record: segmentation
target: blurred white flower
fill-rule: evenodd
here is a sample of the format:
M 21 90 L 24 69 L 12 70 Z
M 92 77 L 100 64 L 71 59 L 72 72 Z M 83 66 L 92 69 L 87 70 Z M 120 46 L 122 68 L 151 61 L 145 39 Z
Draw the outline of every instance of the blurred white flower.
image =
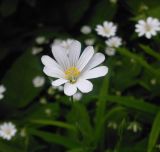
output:
M 85 25 L 81 27 L 81 33 L 86 34 L 92 33 L 91 32 L 91 27 L 87 25 Z
M 33 80 L 32 82 L 34 86 L 34 87 L 39 88 L 37 87 L 42 87 L 43 86 L 45 82 L 45 78 L 41 76 L 36 76 Z
M 116 122 L 111 121 L 111 122 L 108 123 L 108 128 L 111 128 L 115 130 L 119 127 L 118 126 Z
M 153 86 L 154 85 L 157 83 L 156 79 L 151 79 L 150 82 Z
M 54 45 L 60 45 L 61 44 L 63 40 L 61 39 L 54 39 L 53 43 L 52 43 L 51 47 Z
M 140 20 L 139 19 L 138 24 L 135 25 L 136 29 L 135 30 L 138 34 L 139 37 L 144 36 L 149 39 L 153 36 L 155 36 L 157 33 L 158 32 L 160 31 L 160 23 L 158 19 L 156 18 L 149 17 L 145 20 Z
M 82 97 L 82 93 L 78 92 L 73 95 L 73 98 L 75 101 L 79 101 Z
M 106 43 L 108 47 L 115 48 L 117 48 L 121 46 L 122 44 L 122 39 L 120 37 L 116 36 L 114 37 L 112 37 L 105 41 L 105 43 Z
M 142 130 L 141 126 L 138 122 L 134 121 L 132 122 L 128 125 L 127 129 L 133 131 L 134 133 L 138 133 L 137 132 Z
M 43 48 L 41 47 L 33 47 L 32 50 L 32 54 L 34 55 L 38 54 L 43 51 Z
M 0 100 L 4 98 L 4 97 L 3 93 L 7 90 L 6 89 L 4 85 L 0 85 Z
M 107 47 L 106 46 L 105 53 L 109 56 L 114 56 L 116 52 L 115 48 Z
M 26 128 L 22 128 L 20 131 L 20 136 L 22 137 L 26 137 L 27 133 L 26 132 Z
M 117 30 L 117 26 L 112 22 L 105 21 L 104 20 L 103 25 L 97 25 L 95 30 L 96 30 L 98 35 L 100 35 L 104 37 L 108 37 L 115 36 Z
M 81 55 L 81 43 L 75 40 L 71 43 L 71 44 L 69 48 L 69 54 L 67 55 L 66 49 L 60 45 L 61 46 L 53 46 L 52 48 L 52 52 L 55 59 L 45 55 L 41 58 L 42 62 L 45 66 L 43 70 L 46 75 L 58 79 L 52 82 L 53 87 L 54 86 L 60 86 L 64 84 L 64 92 L 67 96 L 71 96 L 75 94 L 77 91 L 77 87 L 81 92 L 86 93 L 91 92 L 93 88 L 93 84 L 87 79 L 91 79 L 100 77 L 104 76 L 108 73 L 108 69 L 106 66 L 102 66 L 96 67 L 100 64 L 105 60 L 105 56 L 101 53 L 94 53 L 94 50 L 92 46 L 88 46 L 83 52 Z
M 44 36 L 40 36 L 35 39 L 36 43 L 40 45 L 46 43 L 47 41 L 45 37 Z
M 64 87 L 62 86 L 52 86 L 53 88 L 59 91 L 64 91 Z
M 46 107 L 45 112 L 48 116 L 51 116 L 52 112 L 53 111 L 49 108 L 47 108 Z
M 94 45 L 95 41 L 95 39 L 91 38 L 89 38 L 84 41 L 86 45 L 90 46 Z
M 110 0 L 111 3 L 116 4 L 117 2 L 117 0 Z
M 0 137 L 7 140 L 11 140 L 12 137 L 14 137 L 17 131 L 16 127 L 15 126 L 12 122 L 6 122 L 1 125 L 0 126 Z
M 43 98 L 40 98 L 39 102 L 42 104 L 47 104 L 47 102 L 46 98 L 42 97 Z

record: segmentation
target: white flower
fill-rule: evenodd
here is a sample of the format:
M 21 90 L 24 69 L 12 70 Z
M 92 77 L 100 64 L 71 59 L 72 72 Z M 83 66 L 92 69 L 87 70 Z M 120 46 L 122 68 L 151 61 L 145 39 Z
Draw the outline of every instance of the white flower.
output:
M 117 2 L 117 0 L 110 0 L 111 3 L 116 4 Z
M 12 137 L 15 136 L 15 135 L 17 131 L 17 130 L 14 124 L 10 122 L 6 122 L 1 125 L 0 126 L 0 137 L 2 137 L 2 138 L 7 140 L 11 140 Z
M 35 39 L 36 43 L 41 45 L 42 44 L 46 43 L 47 40 L 46 39 L 44 36 L 40 36 Z
M 62 86 L 53 86 L 53 88 L 58 90 L 59 91 L 64 91 L 64 87 Z
M 83 27 L 82 25 L 81 32 L 81 33 L 86 34 L 92 33 L 91 32 L 91 27 L 86 25 L 84 25 Z
M 116 52 L 115 48 L 107 47 L 106 46 L 105 53 L 109 56 L 114 56 Z
M 86 45 L 90 46 L 94 45 L 95 41 L 95 39 L 91 38 L 89 38 L 84 41 Z
M 0 100 L 4 98 L 4 97 L 3 93 L 7 90 L 6 89 L 4 85 L 0 85 Z
M 122 39 L 120 37 L 114 36 L 116 37 L 112 37 L 105 41 L 105 43 L 106 43 L 108 47 L 115 48 L 117 48 L 122 45 Z
M 75 39 L 71 39 L 69 38 L 65 40 L 57 39 L 55 40 L 51 46 L 52 47 L 58 45 L 59 45 L 66 49 L 67 55 L 69 52 L 69 50 L 71 45 L 74 40 Z
M 131 130 L 135 133 L 137 133 L 137 132 L 142 130 L 141 125 L 137 122 L 134 121 L 130 123 L 127 129 L 130 130 Z
M 34 55 L 38 54 L 43 51 L 43 48 L 39 47 L 33 47 L 32 50 L 32 54 Z
M 136 29 L 135 30 L 138 34 L 139 37 L 144 36 L 149 39 L 153 36 L 154 36 L 156 35 L 159 30 L 160 32 L 160 23 L 158 19 L 150 17 L 149 17 L 145 20 L 140 20 L 139 19 L 138 24 L 135 25 Z
M 82 97 L 82 93 L 78 92 L 73 95 L 73 98 L 75 101 L 79 101 Z
M 52 110 L 50 108 L 46 108 L 45 111 L 45 112 L 49 117 L 52 113 Z
M 45 82 L 45 78 L 41 76 L 36 76 L 33 80 L 32 82 L 34 86 L 34 87 L 39 88 L 37 87 L 42 87 L 43 86 Z
M 111 122 L 108 123 L 108 128 L 111 128 L 115 130 L 119 127 L 118 126 L 116 122 L 111 121 Z
M 74 40 L 71 45 L 69 49 L 69 54 L 67 55 L 66 49 L 61 46 L 53 46 L 52 48 L 52 52 L 55 59 L 45 55 L 41 58 L 42 62 L 45 66 L 43 70 L 45 74 L 51 77 L 56 78 L 58 79 L 52 82 L 53 87 L 54 86 L 60 86 L 64 84 L 64 93 L 69 96 L 70 96 L 74 95 L 77 91 L 77 87 L 81 92 L 86 93 L 91 92 L 93 88 L 93 84 L 87 79 L 91 79 L 104 76 L 107 74 L 108 70 L 107 66 L 102 66 L 96 67 L 100 64 L 105 60 L 105 56 L 101 53 L 94 53 L 94 50 L 92 46 L 88 46 L 83 52 L 80 56 L 81 50 L 81 46 L 80 42 Z
M 153 86 L 154 85 L 157 83 L 157 80 L 155 79 L 151 79 L 150 82 Z
M 117 30 L 117 26 L 113 24 L 115 23 L 106 21 L 102 24 L 104 25 L 97 25 L 96 30 L 98 35 L 100 35 L 104 37 L 109 37 L 114 36 Z

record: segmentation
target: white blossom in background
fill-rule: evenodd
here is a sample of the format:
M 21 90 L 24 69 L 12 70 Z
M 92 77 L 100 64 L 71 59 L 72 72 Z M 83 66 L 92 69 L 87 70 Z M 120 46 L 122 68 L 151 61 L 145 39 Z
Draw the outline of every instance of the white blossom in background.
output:
M 46 43 L 47 41 L 45 37 L 44 36 L 40 36 L 35 39 L 36 43 L 40 45 Z
M 116 122 L 111 121 L 111 122 L 108 123 L 108 128 L 111 128 L 115 130 L 119 127 L 118 126 Z
M 7 90 L 6 89 L 4 85 L 0 85 L 0 100 L 4 98 L 4 97 L 3 93 Z
M 141 126 L 138 122 L 134 121 L 132 122 L 128 125 L 127 129 L 133 131 L 135 133 L 136 133 L 142 130 Z
M 157 35 L 157 31 L 158 33 L 160 30 L 160 21 L 156 18 L 149 17 L 145 20 L 139 20 L 138 22 L 135 26 L 136 29 L 135 30 L 138 34 L 139 37 L 144 36 L 148 39 L 149 39 L 153 36 Z
M 105 60 L 105 56 L 101 53 L 94 53 L 94 50 L 92 46 L 88 46 L 83 52 L 81 55 L 81 43 L 75 40 L 74 40 L 70 46 L 69 49 L 69 54 L 67 55 L 66 49 L 60 45 L 58 46 L 52 46 L 52 52 L 55 59 L 55 60 L 52 58 L 46 55 L 42 56 L 41 60 L 44 65 L 44 67 L 43 71 L 47 76 L 52 77 L 57 79 L 52 82 L 52 86 L 59 86 L 64 85 L 64 92 L 67 96 L 71 96 L 73 95 L 79 90 L 84 93 L 87 93 L 93 90 L 93 84 L 88 80 L 91 79 L 96 78 L 104 76 L 108 73 L 108 68 L 105 66 L 97 66 L 100 64 Z
M 52 112 L 53 111 L 49 108 L 47 108 L 46 107 L 45 112 L 48 116 L 51 116 Z
M 41 47 L 33 47 L 32 50 L 32 54 L 35 55 L 36 55 L 43 51 L 43 48 Z
M 64 91 L 64 87 L 62 86 L 52 86 L 53 88 L 59 91 Z
M 153 78 L 153 79 L 150 80 L 150 82 L 153 86 L 154 85 L 157 83 L 157 80 Z
M 0 126 L 0 137 L 7 140 L 11 140 L 12 138 L 13 137 L 14 137 L 17 131 L 16 126 L 11 122 L 6 122 L 1 125 Z
M 74 94 L 73 97 L 74 101 L 78 101 L 81 100 L 82 96 L 82 93 L 78 92 Z
M 117 30 L 117 26 L 112 22 L 105 21 L 104 20 L 103 25 L 97 25 L 95 30 L 96 30 L 98 35 L 100 35 L 104 37 L 108 37 L 108 38 L 112 36 L 115 36 Z
M 39 101 L 41 104 L 45 104 L 43 105 L 47 104 L 47 102 L 46 98 L 42 97 L 42 99 L 41 97 Z
M 95 39 L 91 38 L 89 38 L 84 41 L 86 45 L 90 46 L 94 45 L 95 41 Z
M 91 27 L 87 25 L 83 25 L 85 26 L 82 26 L 80 31 L 82 32 L 80 33 L 86 34 L 90 34 L 92 29 L 91 28 Z
M 105 49 L 105 53 L 109 56 L 114 56 L 116 52 L 115 48 L 107 47 Z
M 51 47 L 54 45 L 60 45 L 61 44 L 63 40 L 61 39 L 54 39 L 53 44 L 52 42 Z
M 105 41 L 105 43 L 106 43 L 108 47 L 115 48 L 117 48 L 121 46 L 122 44 L 122 39 L 120 37 L 116 36 L 114 37 L 112 37 Z
M 42 76 L 36 76 L 32 81 L 32 82 L 34 86 L 34 87 L 39 88 L 37 87 L 42 87 L 43 86 L 45 82 L 45 78 Z
M 117 0 L 110 0 L 111 3 L 116 4 L 117 2 Z

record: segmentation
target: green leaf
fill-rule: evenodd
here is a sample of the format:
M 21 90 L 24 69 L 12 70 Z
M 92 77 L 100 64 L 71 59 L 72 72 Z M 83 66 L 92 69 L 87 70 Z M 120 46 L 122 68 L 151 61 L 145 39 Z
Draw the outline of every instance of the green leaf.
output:
M 41 138 L 47 142 L 51 143 L 58 144 L 67 148 L 70 148 L 71 149 L 80 147 L 79 143 L 75 142 L 75 141 L 70 139 L 67 137 L 66 137 L 52 133 L 47 132 L 43 131 L 39 131 L 31 129 L 29 131 L 30 135 L 31 134 Z
M 117 50 L 122 54 L 132 59 L 134 59 L 142 66 L 151 72 L 155 75 L 158 76 L 160 76 L 160 72 L 159 72 L 147 63 L 142 57 L 131 52 L 125 48 L 118 48 Z
M 75 126 L 74 126 L 70 124 L 59 121 L 45 120 L 41 119 L 37 120 L 39 119 L 35 120 L 30 120 L 32 124 L 33 123 L 43 125 L 47 125 L 56 126 L 62 128 L 68 129 L 73 131 L 77 131 L 76 130 Z
M 23 107 L 27 105 L 29 103 L 39 94 L 42 89 L 43 88 L 35 88 L 32 83 L 33 78 L 36 76 L 42 76 L 42 70 L 41 65 L 39 60 L 28 51 L 28 52 L 25 53 L 14 62 L 12 66 L 8 71 L 2 80 L 2 83 L 6 86 L 7 90 L 5 93 L 5 97 L 4 99 L 6 103 L 9 103 L 15 106 L 16 107 Z
M 107 98 L 109 83 L 108 77 L 105 77 L 103 82 L 102 85 L 99 96 L 97 104 L 95 124 L 95 141 L 98 142 L 99 142 L 100 139 L 104 128 L 103 128 L 104 126 L 103 125 L 106 106 L 106 100 L 109 98 Z
M 154 51 L 148 46 L 141 44 L 140 47 L 148 54 L 152 56 L 158 60 L 160 60 L 160 54 L 155 52 L 156 51 Z
M 108 95 L 107 98 L 109 101 L 114 102 L 121 105 L 125 106 L 129 108 L 134 108 L 132 109 L 138 110 L 142 112 L 143 112 L 154 115 L 159 111 L 159 107 L 156 106 L 152 104 L 145 102 L 144 101 L 139 99 L 134 99 L 136 98 L 125 96 L 127 97 L 121 96 L 112 96 Z
M 85 144 L 88 144 L 92 142 L 93 136 L 93 129 L 91 125 L 90 120 L 89 114 L 86 108 L 83 104 L 76 102 L 75 103 L 74 101 L 72 110 L 69 114 L 68 117 L 68 121 L 74 124 L 80 132 L 83 138 L 83 142 L 85 142 Z
M 157 141 L 160 134 L 160 111 L 159 111 L 156 116 L 154 121 L 152 127 L 149 138 L 148 147 L 148 151 L 146 152 L 152 152 L 152 151 L 155 146 Z

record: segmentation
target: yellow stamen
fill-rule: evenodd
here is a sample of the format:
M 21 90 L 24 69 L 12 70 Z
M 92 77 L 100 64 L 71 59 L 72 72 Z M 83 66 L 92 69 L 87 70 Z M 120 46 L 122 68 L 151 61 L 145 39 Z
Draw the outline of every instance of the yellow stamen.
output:
M 78 68 L 75 67 L 72 67 L 68 68 L 65 72 L 65 78 L 69 80 L 70 80 L 71 83 L 75 83 L 77 79 L 78 75 L 79 77 L 80 71 L 79 72 Z

